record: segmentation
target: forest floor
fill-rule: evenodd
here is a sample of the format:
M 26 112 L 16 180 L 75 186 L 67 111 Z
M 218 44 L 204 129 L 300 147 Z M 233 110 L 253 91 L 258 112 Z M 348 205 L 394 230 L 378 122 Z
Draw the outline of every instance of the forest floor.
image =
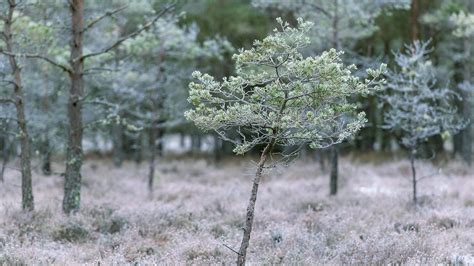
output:
M 241 159 L 225 162 L 218 167 L 203 160 L 166 160 L 159 164 L 153 198 L 149 196 L 146 184 L 147 166 L 126 163 L 118 169 L 108 160 L 90 160 L 85 163 L 83 177 L 82 209 L 78 214 L 68 217 L 61 213 L 63 177 L 34 175 L 36 210 L 32 215 L 20 212 L 20 175 L 14 170 L 7 171 L 5 183 L 0 183 L 0 264 L 56 264 L 65 265 L 88 264 L 233 264 L 237 256 L 222 244 L 238 249 L 240 243 L 246 205 L 248 200 L 254 170 L 252 164 Z M 430 175 L 419 184 L 420 206 L 416 208 L 411 204 L 411 188 L 409 166 L 406 161 L 398 160 L 381 163 L 362 163 L 347 157 L 340 162 L 340 191 L 336 197 L 328 197 L 328 174 L 321 171 L 318 163 L 301 161 L 266 173 L 261 183 L 257 204 L 255 221 L 247 261 L 253 264 L 384 264 L 393 263 L 424 264 L 441 263 L 474 264 L 474 170 L 457 163 L 443 164 L 441 173 L 431 176 L 438 168 L 427 163 L 418 164 L 419 176 Z

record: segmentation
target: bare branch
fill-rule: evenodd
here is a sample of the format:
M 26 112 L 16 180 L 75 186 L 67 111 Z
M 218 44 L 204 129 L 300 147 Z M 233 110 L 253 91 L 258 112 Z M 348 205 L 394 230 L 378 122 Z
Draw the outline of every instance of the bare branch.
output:
M 14 100 L 9 98 L 0 98 L 0 104 L 14 104 Z
M 89 23 L 85 28 L 84 26 L 83 32 L 85 32 L 89 30 L 96 24 L 105 18 L 110 17 L 120 12 L 128 7 L 128 4 L 111 11 L 108 11 L 101 16 L 98 17 Z
M 84 102 L 84 104 L 95 104 L 102 105 L 108 107 L 114 108 L 118 110 L 119 109 L 119 105 L 102 100 L 94 100 L 90 101 Z
M 0 31 L 0 38 L 5 41 L 7 40 L 7 38 L 6 34 L 2 31 L 1 33 Z
M 424 179 L 430 178 L 434 176 L 438 175 L 442 173 L 442 171 L 443 170 L 439 169 L 437 171 L 424 176 L 419 177 L 415 180 L 418 182 L 423 180 Z
M 73 59 L 74 62 L 79 60 L 83 60 L 87 58 L 97 56 L 102 54 L 107 53 L 121 44 L 125 41 L 136 36 L 149 28 L 161 17 L 175 6 L 175 4 L 173 4 L 169 6 L 160 11 L 153 19 L 137 30 L 119 39 L 115 42 L 106 48 L 100 51 L 87 54 L 84 55 L 77 58 Z
M 12 80 L 11 80 L 4 79 L 0 80 L 1 83 L 5 83 L 10 84 L 16 86 L 17 84 Z
M 316 11 L 321 13 L 327 17 L 332 19 L 333 15 L 329 13 L 329 11 L 325 9 L 321 6 L 312 2 L 315 0 L 311 0 L 309 1 L 303 1 L 303 3 L 302 7 L 304 7 L 306 5 L 311 7 L 316 10 Z
M 114 69 L 102 67 L 93 67 L 95 68 L 85 69 L 83 72 L 84 75 L 89 75 L 97 73 L 102 73 L 104 71 L 113 72 L 114 70 Z
M 6 120 L 11 121 L 9 120 L 13 121 L 18 122 L 18 120 L 16 118 L 7 116 L 5 117 L 0 116 L 0 120 Z
M 239 255 L 241 254 L 229 246 L 224 243 L 222 245 L 224 246 L 238 255 Z
M 0 53 L 9 56 L 18 57 L 22 57 L 31 58 L 40 59 L 49 63 L 54 66 L 61 68 L 64 71 L 70 73 L 71 71 L 71 69 L 67 66 L 57 62 L 52 59 L 48 57 L 37 54 L 33 54 L 21 53 L 22 54 L 13 53 L 0 49 Z

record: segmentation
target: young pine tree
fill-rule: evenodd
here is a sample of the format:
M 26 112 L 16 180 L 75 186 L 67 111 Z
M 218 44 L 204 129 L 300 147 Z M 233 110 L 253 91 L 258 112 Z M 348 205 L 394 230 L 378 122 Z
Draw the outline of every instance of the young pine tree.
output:
M 260 145 L 264 146 L 259 159 L 248 204 L 242 242 L 238 254 L 237 265 L 244 265 L 252 228 L 255 206 L 259 184 L 266 164 L 269 160 L 276 145 L 287 146 L 309 143 L 312 148 L 329 147 L 355 134 L 366 123 L 365 114 L 347 115 L 354 112 L 357 106 L 348 102 L 347 98 L 355 94 L 367 94 L 378 85 L 377 77 L 383 72 L 384 65 L 378 70 L 368 70 L 370 79 L 363 81 L 353 75 L 354 66 L 345 66 L 340 59 L 341 54 L 333 49 L 314 57 L 303 57 L 300 51 L 309 45 L 307 34 L 312 24 L 298 19 L 298 26 L 293 28 L 279 18 L 280 30 L 275 29 L 273 34 L 260 41 L 255 41 L 253 48 L 241 51 L 233 57 L 236 62 L 236 76 L 225 78 L 220 82 L 215 80 L 212 76 L 196 72 L 192 75 L 198 81 L 190 83 L 190 92 L 189 101 L 194 107 L 185 113 L 186 117 L 191 120 L 200 128 L 206 130 L 213 130 L 225 140 L 234 142 L 236 154 L 243 154 L 255 147 Z M 236 133 L 242 137 L 237 140 L 229 137 Z
M 426 56 L 430 52 L 427 48 L 430 42 L 421 42 L 417 41 L 410 45 L 406 45 L 406 53 L 399 53 L 395 54 L 395 60 L 400 69 L 398 70 L 389 72 L 388 75 L 385 95 L 382 97 L 390 109 L 385 113 L 385 127 L 392 130 L 400 132 L 402 136 L 401 143 L 409 150 L 412 175 L 413 201 L 417 205 L 417 183 L 419 180 L 416 175 L 415 161 L 420 144 L 424 142 L 430 137 L 441 134 L 442 136 L 451 133 L 456 133 L 464 127 L 465 123 L 458 117 L 456 108 L 452 107 L 453 101 L 458 95 L 448 88 L 438 86 L 435 76 L 434 68 L 430 60 Z

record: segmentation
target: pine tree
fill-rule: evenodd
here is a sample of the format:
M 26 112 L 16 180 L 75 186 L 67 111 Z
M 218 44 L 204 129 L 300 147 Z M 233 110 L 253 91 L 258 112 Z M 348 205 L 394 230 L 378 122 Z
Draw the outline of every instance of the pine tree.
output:
M 194 107 L 185 113 L 186 117 L 191 120 L 200 128 L 206 130 L 213 130 L 224 139 L 235 144 L 234 152 L 241 155 L 260 145 L 264 146 L 258 162 L 247 210 L 243 237 L 238 254 L 237 265 L 244 265 L 251 232 L 258 189 L 263 172 L 276 146 L 287 146 L 307 144 L 314 148 L 328 147 L 344 140 L 355 134 L 364 124 L 366 120 L 363 112 L 353 115 L 357 106 L 346 100 L 352 95 L 369 93 L 378 83 L 377 78 L 383 71 L 384 65 L 378 70 L 367 70 L 371 80 L 361 81 L 351 73 L 355 66 L 345 66 L 340 57 L 342 53 L 332 49 L 314 57 L 304 57 L 300 52 L 311 43 L 307 35 L 313 24 L 299 19 L 298 26 L 294 28 L 278 19 L 281 28 L 261 41 L 255 41 L 253 48 L 241 51 L 233 56 L 236 63 L 236 75 L 217 81 L 210 75 L 196 72 L 192 75 L 198 81 L 190 83 L 190 92 L 189 101 Z M 237 133 L 242 138 L 232 139 L 232 133 Z
M 459 96 L 450 89 L 439 85 L 435 77 L 435 69 L 431 62 L 427 57 L 429 52 L 428 48 L 429 42 L 424 42 L 416 41 L 411 45 L 407 45 L 405 53 L 395 53 L 395 60 L 399 69 L 389 72 L 387 80 L 386 91 L 382 97 L 389 108 L 385 115 L 385 127 L 394 131 L 400 132 L 402 136 L 401 143 L 408 149 L 412 173 L 413 202 L 417 205 L 417 184 L 419 180 L 416 174 L 415 162 L 419 149 L 420 145 L 430 137 L 441 134 L 445 136 L 450 133 L 456 133 L 464 127 L 465 123 L 458 117 L 456 108 L 452 107 L 453 100 Z

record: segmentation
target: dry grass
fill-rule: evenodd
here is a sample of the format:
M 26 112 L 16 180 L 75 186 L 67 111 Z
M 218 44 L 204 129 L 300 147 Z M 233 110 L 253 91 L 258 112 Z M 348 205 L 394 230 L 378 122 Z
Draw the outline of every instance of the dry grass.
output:
M 16 172 L 8 171 L 5 183 L 0 185 L 0 265 L 7 264 L 107 264 L 232 264 L 236 256 L 221 244 L 238 247 L 253 170 L 251 165 L 239 160 L 216 167 L 203 161 L 164 161 L 158 165 L 157 186 L 152 199 L 148 196 L 145 179 L 147 167 L 127 164 L 120 169 L 114 168 L 109 161 L 87 162 L 84 168 L 84 185 L 81 212 L 69 218 L 61 214 L 62 178 L 57 176 L 49 177 L 35 175 L 34 180 L 37 211 L 31 215 L 18 212 L 20 199 L 19 176 Z M 400 161 L 374 165 L 357 163 L 345 158 L 341 164 L 341 188 L 338 197 L 328 197 L 328 178 L 319 169 L 317 163 L 301 162 L 267 173 L 261 185 L 248 260 L 251 264 L 372 264 L 405 263 L 409 264 L 456 263 L 474 264 L 474 179 L 473 170 L 454 163 L 443 166 L 443 173 L 424 180 L 420 186 L 422 206 L 415 209 L 410 203 L 410 187 L 407 162 Z M 419 166 L 420 175 L 430 174 L 436 170 L 427 163 Z

